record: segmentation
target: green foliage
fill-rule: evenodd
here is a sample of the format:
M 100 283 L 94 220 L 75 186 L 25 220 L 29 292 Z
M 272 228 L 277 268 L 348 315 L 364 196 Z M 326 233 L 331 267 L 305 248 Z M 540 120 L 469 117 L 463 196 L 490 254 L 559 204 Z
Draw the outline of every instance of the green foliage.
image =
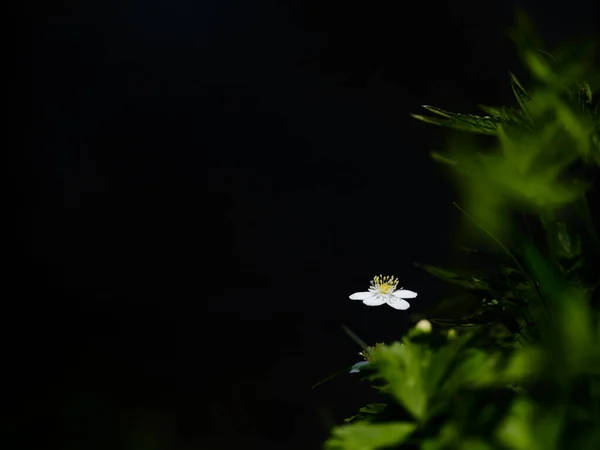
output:
M 527 90 L 514 74 L 510 73 L 510 83 L 517 103 L 517 107 L 501 107 L 479 106 L 489 115 L 483 116 L 450 112 L 437 107 L 423 106 L 435 116 L 411 115 L 421 121 L 473 133 L 492 135 L 497 138 L 496 148 L 483 152 L 475 152 L 465 148 L 465 142 L 460 142 L 446 155 L 432 153 L 435 159 L 450 166 L 466 178 L 462 181 L 465 209 L 472 212 L 481 224 L 497 235 L 510 228 L 509 214 L 512 208 L 532 210 L 539 213 L 545 213 L 571 204 L 581 198 L 590 185 L 587 179 L 570 176 L 570 171 L 575 163 L 600 165 L 600 126 L 599 101 L 594 101 L 592 86 L 583 77 L 588 75 L 597 83 L 598 77 L 588 64 L 563 58 L 555 61 L 542 52 L 520 44 L 520 54 L 536 83 L 531 91 Z M 519 31 L 515 36 L 529 36 L 530 33 Z
M 496 145 L 482 151 L 473 141 L 463 141 L 444 155 L 434 153 L 433 158 L 451 167 L 457 176 L 464 205 L 455 204 L 469 230 L 469 246 L 462 247 L 475 262 L 471 268 L 442 268 L 416 262 L 417 266 L 450 285 L 459 293 L 443 300 L 427 314 L 435 328 L 415 327 L 398 342 L 371 347 L 368 370 L 358 375 L 370 381 L 387 402 L 369 405 L 334 430 L 325 447 L 329 449 L 365 449 L 392 448 L 434 450 L 547 450 L 600 448 L 600 244 L 586 198 L 594 172 L 600 164 L 600 124 L 598 100 L 593 94 L 600 84 L 600 78 L 586 46 L 559 48 L 551 55 L 538 49 L 541 45 L 525 15 L 517 14 L 517 27 L 510 33 L 533 82 L 529 89 L 512 73 L 508 73 L 516 105 L 498 107 L 480 106 L 487 116 L 454 113 L 431 106 L 423 106 L 432 116 L 413 115 L 417 120 L 474 134 L 494 136 Z
M 413 432 L 416 427 L 413 423 L 394 422 L 379 424 L 373 424 L 365 422 L 359 422 L 351 424 L 345 425 L 338 427 L 333 431 L 333 436 L 326 442 L 326 449 L 331 450 L 374 450 L 386 448 L 400 444 Z
M 382 412 L 386 408 L 386 404 L 381 403 L 379 404 L 371 404 L 366 406 L 359 409 L 359 413 L 346 419 L 343 421 L 348 423 L 354 420 L 361 419 L 367 421 L 373 418 L 373 416 Z

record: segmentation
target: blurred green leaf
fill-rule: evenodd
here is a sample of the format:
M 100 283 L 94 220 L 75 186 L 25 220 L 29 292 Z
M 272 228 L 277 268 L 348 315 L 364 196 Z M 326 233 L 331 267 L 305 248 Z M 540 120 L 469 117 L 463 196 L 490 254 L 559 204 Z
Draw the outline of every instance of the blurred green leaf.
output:
M 547 215 L 541 215 L 541 221 L 546 231 L 548 244 L 552 252 L 556 258 L 572 259 L 581 254 L 582 249 L 581 240 L 579 236 L 570 230 L 565 222 L 553 219 Z
M 497 430 L 496 434 L 498 438 L 508 449 L 515 450 L 558 450 L 559 438 L 562 431 L 562 410 L 543 410 L 527 399 L 520 398 L 514 401 L 511 413 L 500 425 Z
M 493 450 L 494 448 L 492 445 L 483 440 L 479 439 L 469 439 L 467 438 L 461 442 L 459 449 L 462 450 Z
M 334 428 L 332 435 L 325 445 L 325 448 L 329 450 L 375 450 L 398 445 L 405 441 L 416 429 L 416 424 L 405 422 L 375 423 L 357 422 Z
M 541 290 L 548 301 L 549 307 L 552 312 L 551 318 L 552 332 L 549 336 L 549 345 L 553 345 L 556 350 L 555 358 L 563 372 L 570 372 L 574 374 L 585 367 L 585 362 L 591 355 L 589 349 L 594 347 L 594 332 L 591 324 L 598 315 L 589 308 L 589 297 L 584 289 L 567 283 L 545 259 L 531 243 L 525 243 L 525 255 L 527 262 L 539 283 Z
M 473 338 L 473 334 L 465 334 L 455 339 L 450 341 L 445 345 L 437 349 L 428 366 L 423 372 L 423 380 L 425 389 L 433 396 L 439 388 L 443 379 L 449 375 L 459 353 L 465 346 Z
M 418 263 L 414 263 L 415 266 L 423 269 L 435 276 L 447 282 L 473 290 L 489 290 L 489 285 L 483 280 L 477 277 L 460 275 L 449 270 L 429 265 L 426 265 Z
M 388 383 L 393 395 L 418 421 L 425 418 L 427 403 L 427 392 L 424 385 L 422 369 L 428 365 L 431 359 L 431 350 L 405 339 L 403 343 L 398 342 L 382 347 L 378 351 L 374 363 L 379 373 Z
M 509 72 L 510 78 L 510 82 L 511 88 L 516 99 L 519 104 L 520 108 L 528 122 L 532 123 L 533 121 L 527 108 L 527 103 L 532 100 L 529 94 L 519 81 L 515 75 L 511 72 Z
M 531 347 L 516 350 L 510 357 L 508 363 L 502 372 L 501 377 L 506 383 L 519 383 L 533 379 L 541 373 L 545 369 L 548 356 L 542 349 Z
M 343 420 L 347 423 L 358 419 L 363 420 L 367 420 L 371 419 L 375 415 L 380 413 L 388 406 L 382 402 L 377 404 L 370 404 L 366 406 L 359 409 L 359 413 Z

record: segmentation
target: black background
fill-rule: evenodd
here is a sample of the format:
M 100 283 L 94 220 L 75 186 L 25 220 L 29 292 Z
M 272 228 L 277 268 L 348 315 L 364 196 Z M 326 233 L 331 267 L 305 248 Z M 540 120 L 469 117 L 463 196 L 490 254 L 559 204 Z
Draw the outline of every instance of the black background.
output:
M 188 0 L 132 0 L 49 3 L 33 6 L 32 82 L 33 130 L 26 171 L 17 184 L 24 200 L 18 216 L 20 256 L 12 265 L 9 301 L 17 307 L 5 324 L 16 327 L 8 342 L 17 359 L 15 372 L 26 387 L 16 389 L 21 420 L 13 421 L 25 438 L 34 430 L 63 449 L 131 449 L 316 448 L 327 437 L 327 428 L 351 414 L 369 398 L 369 390 L 347 374 L 312 391 L 310 385 L 357 360 L 359 348 L 340 328 L 344 322 L 368 343 L 399 338 L 418 311 L 435 302 L 443 288 L 411 264 L 414 260 L 442 265 L 450 261 L 456 213 L 451 204 L 457 197 L 444 171 L 430 159 L 429 150 L 443 146 L 444 131 L 409 118 L 425 103 L 456 111 L 476 112 L 475 104 L 504 104 L 512 100 L 506 70 L 523 73 L 507 34 L 515 4 L 503 1 L 399 2 Z M 549 46 L 571 37 L 596 35 L 597 3 L 591 0 L 549 3 L 531 0 L 520 3 L 536 22 Z M 403 286 L 420 293 L 409 311 L 367 307 L 347 299 L 350 293 L 365 289 L 374 273 L 395 274 Z

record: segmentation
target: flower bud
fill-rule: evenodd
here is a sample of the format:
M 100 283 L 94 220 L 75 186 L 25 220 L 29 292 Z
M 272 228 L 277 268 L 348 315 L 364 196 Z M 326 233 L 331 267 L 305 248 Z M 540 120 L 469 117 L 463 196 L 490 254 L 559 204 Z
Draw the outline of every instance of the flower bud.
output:
M 457 331 L 454 329 L 452 328 L 448 330 L 447 335 L 448 339 L 455 339 L 457 336 Z
M 420 321 L 416 324 L 415 328 L 420 331 L 427 334 L 431 333 L 432 329 L 432 325 L 430 321 L 424 319 Z

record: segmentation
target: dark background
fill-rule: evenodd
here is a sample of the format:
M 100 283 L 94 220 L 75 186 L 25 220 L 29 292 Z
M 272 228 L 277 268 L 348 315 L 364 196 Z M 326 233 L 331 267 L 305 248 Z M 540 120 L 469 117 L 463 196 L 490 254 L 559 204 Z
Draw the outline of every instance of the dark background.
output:
M 33 125 L 25 175 L 19 178 L 19 258 L 14 261 L 7 291 L 15 312 L 5 316 L 5 329 L 16 328 L 7 345 L 15 355 L 17 411 L 10 422 L 25 437 L 41 436 L 63 449 L 130 449 L 315 448 L 327 437 L 328 429 L 369 400 L 369 390 L 347 374 L 312 391 L 311 384 L 358 360 L 359 347 L 340 330 L 344 322 L 370 344 L 400 337 L 419 310 L 434 303 L 442 291 L 440 284 L 411 265 L 414 260 L 442 265 L 450 260 L 456 214 L 450 202 L 457 199 L 445 171 L 430 160 L 429 151 L 444 144 L 444 131 L 409 118 L 425 103 L 456 111 L 476 112 L 475 105 L 512 102 L 506 70 L 523 73 L 506 33 L 516 4 L 504 1 L 401 2 L 185 0 L 76 1 L 30 5 L 33 28 L 31 57 Z M 520 3 L 537 23 L 549 47 L 570 37 L 596 35 L 596 1 L 549 2 L 531 0 Z M 420 294 L 409 311 L 367 307 L 347 299 L 350 293 L 365 289 L 374 273 L 395 274 L 403 286 Z

